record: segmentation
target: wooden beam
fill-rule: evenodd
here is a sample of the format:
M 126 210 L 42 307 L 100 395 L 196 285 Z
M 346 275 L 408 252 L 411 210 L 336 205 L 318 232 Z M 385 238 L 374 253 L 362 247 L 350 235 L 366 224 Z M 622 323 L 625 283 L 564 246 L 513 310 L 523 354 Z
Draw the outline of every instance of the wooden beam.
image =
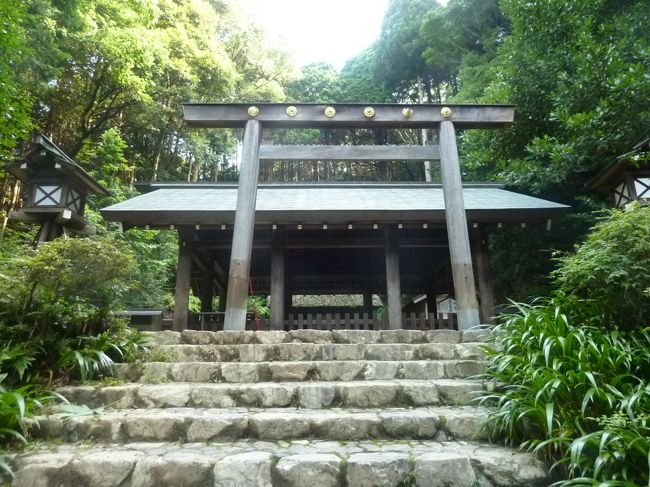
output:
M 442 121 L 439 126 L 438 135 L 441 159 L 441 175 L 443 186 L 443 191 L 453 279 L 457 306 L 458 326 L 461 331 L 480 324 L 468 232 L 467 222 L 464 203 L 454 124 L 449 121 Z
M 226 288 L 226 284 L 227 278 L 224 272 L 217 262 L 213 260 L 208 256 L 206 250 L 210 249 L 202 244 L 206 242 L 195 240 L 192 243 L 192 257 L 193 261 L 202 272 L 209 274 L 211 274 L 214 283 L 218 291 Z M 230 248 L 231 242 L 229 246 L 223 248 Z
M 271 281 L 270 285 L 271 307 L 270 328 L 274 330 L 284 330 L 285 310 L 285 249 L 284 228 L 280 225 L 273 233 L 272 237 L 271 260 Z
M 261 136 L 261 123 L 256 120 L 251 120 L 246 123 L 244 137 L 233 236 L 233 241 L 230 264 L 224 330 L 245 330 L 251 254 L 255 219 L 255 211 L 257 188 L 259 172 L 259 148 Z
M 261 145 L 260 150 L 260 160 L 307 161 L 312 160 L 347 161 L 398 161 L 403 160 L 414 161 L 439 160 L 439 148 L 435 145 L 420 146 L 402 145 L 365 145 L 361 146 L 347 145 Z
M 296 249 L 359 248 L 384 248 L 384 241 L 378 238 L 348 238 L 338 235 L 335 239 L 329 240 L 315 238 L 293 238 L 285 243 L 285 249 Z M 420 239 L 415 238 L 400 238 L 399 243 L 401 248 L 444 248 L 448 247 L 448 241 L 443 238 L 424 238 Z M 203 241 L 194 244 L 205 250 L 212 249 L 224 250 L 231 248 L 232 242 L 216 241 L 217 242 Z M 272 241 L 265 239 L 256 239 L 253 243 L 253 249 L 268 249 L 272 247 Z
M 244 127 L 248 121 L 254 120 L 262 122 L 265 127 L 338 127 L 361 128 L 428 128 L 445 120 L 450 120 L 462 128 L 485 128 L 506 126 L 514 120 L 514 105 L 446 105 L 432 104 L 414 105 L 392 104 L 304 104 L 266 103 L 215 104 L 185 103 L 183 107 L 185 123 L 190 127 L 201 128 L 229 128 Z M 364 109 L 370 105 L 375 111 L 374 116 L 369 118 L 364 115 Z M 451 108 L 451 116 L 446 118 L 440 113 L 443 107 Z M 293 117 L 288 115 L 287 110 L 291 105 L 298 111 Z M 326 108 L 333 108 L 336 112 L 330 118 L 325 114 Z M 256 107 L 260 113 L 249 115 L 250 107 Z M 403 111 L 411 109 L 410 117 Z
M 173 331 L 181 331 L 187 328 L 189 311 L 189 294 L 191 282 L 192 252 L 192 232 L 186 228 L 179 228 L 179 251 L 178 266 L 176 275 L 175 296 L 175 305 L 173 327 Z
M 388 329 L 402 329 L 401 296 L 399 257 L 399 247 L 397 243 L 395 227 L 391 225 L 385 227 L 384 231 L 385 235 L 385 252 L 386 278 L 388 313 Z

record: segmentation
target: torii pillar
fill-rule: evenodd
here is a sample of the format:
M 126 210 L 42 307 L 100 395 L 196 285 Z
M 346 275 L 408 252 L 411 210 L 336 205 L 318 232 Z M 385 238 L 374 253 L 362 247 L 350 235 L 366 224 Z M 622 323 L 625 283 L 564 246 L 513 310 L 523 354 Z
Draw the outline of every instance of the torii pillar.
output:
M 224 325 L 224 330 L 244 330 L 246 323 L 247 301 L 253 236 L 255 220 L 255 210 L 259 171 L 259 151 L 261 136 L 261 123 L 256 120 L 250 120 L 246 122 L 244 136 L 233 236 L 233 240 L 227 291 L 226 310 Z
M 441 120 L 438 129 L 438 135 L 440 151 L 442 185 L 445 204 L 445 214 L 450 252 L 452 272 L 457 307 L 458 329 L 463 330 L 480 325 L 479 310 L 475 287 L 467 221 L 465 210 L 462 184 L 454 124 L 448 120 Z

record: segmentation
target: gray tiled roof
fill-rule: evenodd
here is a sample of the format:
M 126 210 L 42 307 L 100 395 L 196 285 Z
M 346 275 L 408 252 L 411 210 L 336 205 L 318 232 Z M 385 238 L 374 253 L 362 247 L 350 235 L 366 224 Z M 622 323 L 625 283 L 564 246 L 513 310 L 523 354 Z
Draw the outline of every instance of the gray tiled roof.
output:
M 257 222 L 288 221 L 352 221 L 417 219 L 430 217 L 434 220 L 444 216 L 444 201 L 442 188 L 436 184 L 298 184 L 260 185 L 257 195 L 256 218 Z M 101 210 L 108 219 L 129 222 L 142 222 L 151 217 L 151 223 L 198 223 L 210 217 L 216 224 L 233 221 L 238 189 L 231 185 L 162 185 L 158 189 Z M 469 216 L 473 213 L 484 219 L 491 213 L 494 218 L 504 218 L 510 212 L 513 220 L 522 215 L 543 218 L 566 209 L 565 205 L 505 190 L 497 185 L 465 185 L 464 192 L 465 206 Z

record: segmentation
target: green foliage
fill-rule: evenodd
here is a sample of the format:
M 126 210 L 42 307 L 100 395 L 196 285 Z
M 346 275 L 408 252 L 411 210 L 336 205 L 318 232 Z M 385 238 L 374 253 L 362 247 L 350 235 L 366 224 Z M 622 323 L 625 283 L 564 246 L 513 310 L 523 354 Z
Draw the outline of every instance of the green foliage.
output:
M 22 253 L 3 260 L 0 276 L 0 319 L 9 323 L 34 327 L 36 333 L 46 334 L 49 329 L 77 327 L 88 333 L 95 333 L 104 326 L 111 308 L 128 289 L 130 276 L 134 273 L 135 262 L 131 253 L 120 242 L 98 239 L 60 239 L 40 245 L 38 252 L 25 249 Z
M 264 318 L 270 316 L 270 308 L 267 304 L 265 297 L 259 296 L 248 296 L 247 301 L 247 312 L 259 317 Z
M 544 296 L 552 292 L 553 280 L 549 276 L 556 266 L 553 256 L 560 252 L 568 252 L 573 249 L 573 242 L 591 228 L 597 220 L 597 215 L 603 211 L 602 207 L 589 199 L 583 199 L 574 206 L 574 212 L 562 218 L 553 220 L 551 232 L 538 225 L 532 225 L 526 228 L 505 226 L 489 234 L 490 263 L 492 268 L 493 282 L 497 302 L 504 302 L 510 299 L 521 301 L 529 300 L 533 296 Z
M 126 308 L 163 308 L 167 300 L 173 293 L 178 255 L 178 242 L 176 232 L 142 230 L 138 229 L 131 229 L 122 236 L 126 245 L 134 255 L 137 268 L 134 279 L 133 284 L 126 293 L 122 296 L 120 304 Z
M 424 86 L 425 101 L 430 103 L 439 102 L 441 98 L 441 84 L 449 78 L 447 67 L 427 64 L 423 56 L 428 47 L 427 41 L 420 35 L 420 31 L 428 14 L 441 8 L 436 0 L 390 0 L 382 24 L 381 34 L 376 44 L 375 75 L 382 85 L 400 101 L 418 101 L 418 89 L 420 84 Z
M 469 152 L 466 161 L 468 169 L 506 180 L 520 188 L 525 188 L 537 193 L 561 192 L 570 196 L 584 192 L 584 182 L 617 156 L 625 152 L 646 135 L 650 112 L 648 104 L 641 102 L 650 96 L 650 79 L 647 75 L 650 65 L 650 35 L 646 27 L 650 17 L 646 0 L 611 2 L 605 0 L 526 2 L 507 0 L 499 4 L 511 27 L 511 35 L 505 37 L 498 47 L 496 57 L 489 61 L 491 79 L 480 96 L 472 101 L 513 103 L 517 105 L 517 117 L 512 127 L 507 130 L 468 136 Z M 485 70 L 478 70 L 476 74 L 484 80 Z M 461 84 L 468 82 L 475 87 L 474 80 L 466 79 Z
M 31 123 L 29 116 L 32 104 L 32 100 L 24 87 L 24 71 L 18 69 L 25 65 L 25 59 L 30 55 L 23 26 L 26 15 L 26 10 L 21 0 L 4 0 L 0 4 L 0 162 L 6 162 L 17 142 L 26 139 L 31 128 Z
M 14 254 L 3 256 L 0 273 L 0 288 L 2 295 L 0 302 L 0 363 L 6 384 L 11 386 L 48 380 L 67 380 L 78 377 L 85 382 L 109 370 L 115 359 L 133 360 L 143 348 L 143 338 L 112 318 L 110 313 L 128 291 L 135 264 L 133 257 L 123 244 L 106 239 L 61 239 L 41 245 L 38 251 L 19 247 Z
M 390 101 L 391 97 L 390 91 L 385 89 L 376 81 L 374 73 L 375 69 L 376 49 L 376 45 L 373 45 L 358 55 L 348 60 L 342 69 L 340 74 L 341 96 L 341 102 L 345 102 L 358 103 L 362 102 L 375 103 L 381 103 Z
M 130 169 L 124 153 L 127 145 L 116 128 L 111 128 L 102 133 L 97 143 L 87 142 L 83 149 L 78 155 L 77 160 L 96 180 L 106 188 L 111 188 L 111 196 L 100 198 L 94 197 L 92 201 L 95 207 L 101 207 L 116 203 L 134 195 L 134 191 L 122 183 Z
M 5 0 L 0 7 L 0 115 L 0 158 L 8 158 L 17 141 L 26 140 L 30 130 L 45 132 L 72 157 L 83 154 L 103 181 L 119 180 L 125 186 L 132 180 L 185 179 L 203 179 L 216 180 L 219 172 L 230 173 L 233 169 L 236 137 L 230 131 L 221 135 L 193 133 L 183 125 L 181 101 L 278 100 L 284 98 L 284 84 L 294 77 L 294 68 L 289 64 L 287 54 L 268 45 L 263 32 L 240 14 L 234 3 L 208 0 L 195 0 L 190 2 L 135 0 L 86 0 L 64 1 L 42 0 Z M 121 148 L 114 144 L 120 138 L 127 144 Z M 111 157 L 122 152 L 124 160 Z M 102 159 L 107 149 L 109 157 Z
M 560 265 L 553 275 L 560 289 L 594 301 L 598 305 L 607 322 L 626 328 L 645 326 L 650 322 L 650 206 L 633 204 L 628 206 L 625 210 L 611 210 L 591 231 L 584 242 L 578 245 L 573 253 L 568 254 L 558 259 Z
M 39 425 L 35 418 L 43 408 L 56 400 L 65 400 L 57 394 L 45 391 L 40 387 L 33 385 L 26 385 L 12 389 L 4 383 L 7 375 L 1 372 L 3 368 L 0 368 L 0 478 L 4 475 L 12 477 L 13 475 L 10 467 L 3 457 L 3 447 L 13 443 L 26 443 L 30 429 Z
M 647 416 L 650 410 L 650 335 L 644 330 L 627 333 L 615 330 L 602 331 L 597 311 L 590 302 L 561 296 L 531 305 L 515 304 L 515 312 L 503 316 L 494 331 L 492 347 L 489 351 L 488 377 L 502 386 L 495 392 L 486 394 L 480 402 L 496 406 L 490 416 L 488 426 L 493 438 L 504 437 L 509 444 L 520 444 L 545 456 L 560 474 L 575 477 L 588 476 L 596 480 L 625 480 L 647 486 L 649 466 L 647 443 Z M 628 444 L 625 439 L 638 438 Z
M 632 204 L 625 211 L 613 210 L 592 229 L 584 242 L 576 247 L 575 251 L 560 258 L 559 267 L 552 275 L 559 288 L 551 299 L 537 301 L 530 305 L 513 303 L 513 312 L 501 316 L 488 351 L 489 363 L 487 378 L 499 385 L 498 391 L 484 395 L 480 402 L 496 406 L 487 423 L 493 438 L 504 438 L 507 443 L 526 447 L 543 455 L 564 480 L 559 485 L 590 485 L 625 486 L 648 485 L 650 468 L 650 330 L 647 326 L 649 303 L 650 207 Z
M 563 483 L 564 486 L 601 486 L 605 487 L 647 485 L 650 453 L 650 416 L 647 412 L 650 392 L 647 386 L 645 390 L 640 389 L 635 395 L 627 399 L 629 403 L 634 400 L 642 400 L 645 404 L 643 408 L 644 412 L 633 417 L 626 414 L 617 412 L 608 417 L 597 418 L 601 429 L 581 437 L 574 441 L 571 447 L 570 467 L 579 477 Z
M 308 64 L 302 68 L 301 77 L 288 83 L 285 89 L 286 95 L 289 101 L 319 103 L 330 103 L 340 101 L 339 72 L 330 64 L 320 62 Z

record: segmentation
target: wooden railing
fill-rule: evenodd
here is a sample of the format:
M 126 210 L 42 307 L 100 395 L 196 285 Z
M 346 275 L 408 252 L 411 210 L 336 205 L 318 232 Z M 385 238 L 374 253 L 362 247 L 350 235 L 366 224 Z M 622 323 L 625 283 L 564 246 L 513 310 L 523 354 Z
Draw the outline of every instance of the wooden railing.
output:
M 380 323 L 372 314 L 366 313 L 305 313 L 290 313 L 285 323 L 285 329 L 291 330 L 298 329 L 318 329 L 322 330 L 345 329 L 372 330 Z

